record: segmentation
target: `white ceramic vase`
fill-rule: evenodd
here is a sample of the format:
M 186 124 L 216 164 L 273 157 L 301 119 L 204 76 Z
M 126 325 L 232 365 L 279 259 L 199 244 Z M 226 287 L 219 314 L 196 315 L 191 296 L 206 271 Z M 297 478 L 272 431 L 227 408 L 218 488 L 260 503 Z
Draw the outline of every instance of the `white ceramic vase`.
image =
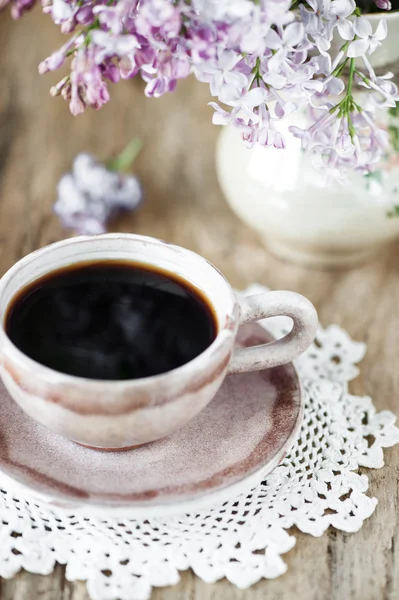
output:
M 358 174 L 353 175 L 348 185 L 331 184 L 326 185 L 324 177 L 313 168 L 311 160 L 301 149 L 301 142 L 288 133 L 288 126 L 292 124 L 300 126 L 305 124 L 304 118 L 296 113 L 287 121 L 283 122 L 281 129 L 285 135 L 287 146 L 285 150 L 267 149 L 257 145 L 249 151 L 241 139 L 239 132 L 232 126 L 223 128 L 218 141 L 216 156 L 216 163 L 219 182 L 229 204 L 236 214 L 251 227 L 259 232 L 271 252 L 285 259 L 311 266 L 331 268 L 358 264 L 372 257 L 389 241 L 399 235 L 399 217 L 392 218 L 388 216 L 394 205 L 399 205 L 399 156 L 392 154 L 375 177 L 363 177 Z M 373 56 L 373 65 L 377 67 L 399 60 L 399 11 L 385 15 L 389 21 L 389 35 L 384 45 Z M 370 16 L 374 22 L 381 18 L 379 14 Z

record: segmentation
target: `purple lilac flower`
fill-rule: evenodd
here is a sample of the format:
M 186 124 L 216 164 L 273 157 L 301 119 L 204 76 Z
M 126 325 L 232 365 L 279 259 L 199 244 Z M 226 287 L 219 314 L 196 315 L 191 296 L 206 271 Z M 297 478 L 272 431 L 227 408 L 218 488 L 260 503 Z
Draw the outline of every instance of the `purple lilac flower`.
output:
M 382 10 L 391 10 L 392 6 L 390 0 L 376 0 L 376 6 Z
M 358 171 L 364 174 L 370 171 L 370 166 L 377 165 L 388 145 L 388 133 L 378 129 L 372 117 L 367 111 L 355 112 L 345 115 L 336 117 L 333 113 L 324 111 L 310 128 L 305 130 L 295 127 L 290 128 L 292 133 L 301 139 L 303 149 L 312 151 L 315 166 L 321 168 L 334 178 L 344 181 L 351 171 Z
M 123 175 L 108 169 L 88 154 L 79 154 L 74 160 L 72 172 L 63 176 L 58 184 L 57 199 L 54 205 L 54 210 L 61 220 L 65 227 L 73 230 L 78 234 L 95 234 L 105 232 L 108 221 L 122 212 L 136 209 L 142 200 L 142 192 L 140 184 L 137 178 L 131 175 Z
M 213 122 L 217 124 L 231 123 L 240 130 L 244 141 L 250 146 L 254 143 L 284 149 L 285 141 L 279 131 L 279 121 L 304 106 L 312 107 L 310 126 L 302 135 L 302 143 L 307 152 L 313 154 L 319 167 L 330 173 L 340 173 L 343 177 L 350 169 L 366 171 L 373 169 L 383 144 L 384 135 L 370 125 L 378 108 L 394 106 L 398 99 L 398 89 L 388 76 L 376 76 L 368 57 L 383 43 L 388 31 L 383 19 L 374 30 L 366 17 L 362 16 L 355 0 L 309 0 L 299 3 L 297 14 L 292 10 L 293 0 L 42 0 L 43 9 L 64 32 L 70 34 L 69 40 L 39 65 L 41 74 L 59 68 L 67 59 L 71 58 L 71 72 L 51 89 L 51 94 L 67 99 L 72 113 L 77 116 L 88 107 L 99 109 L 109 100 L 108 81 L 115 82 L 140 75 L 146 83 L 145 94 L 150 97 L 158 97 L 175 89 L 178 81 L 192 73 L 201 81 L 208 83 L 215 101 L 209 104 L 214 109 Z M 33 4 L 34 0 L 10 0 L 13 16 L 18 17 Z M 367 90 L 366 99 L 361 105 L 354 101 L 353 92 L 358 84 Z M 355 128 L 360 123 L 370 134 L 370 143 Z M 390 10 L 390 3 L 386 0 L 375 0 L 379 9 Z M 350 70 L 346 83 L 342 77 L 345 68 Z M 332 41 L 341 39 L 334 53 Z M 1 7 L 8 0 L 0 0 Z
M 11 5 L 11 14 L 14 19 L 19 19 L 23 14 L 31 9 L 36 4 L 36 0 L 0 0 L 0 11 L 4 7 L 9 4 Z

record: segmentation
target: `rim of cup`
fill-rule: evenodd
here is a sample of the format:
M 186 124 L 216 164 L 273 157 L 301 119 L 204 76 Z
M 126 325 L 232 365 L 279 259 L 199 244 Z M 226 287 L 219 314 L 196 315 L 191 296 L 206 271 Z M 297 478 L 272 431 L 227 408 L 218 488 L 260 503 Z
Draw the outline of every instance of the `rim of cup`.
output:
M 28 254 L 13 265 L 3 276 L 0 281 L 0 302 L 7 285 L 18 271 L 51 251 L 64 246 L 70 246 L 85 242 L 104 240 L 130 239 L 138 242 L 149 243 L 176 250 L 188 257 L 201 261 L 223 281 L 230 296 L 233 312 L 231 322 L 222 325 L 216 316 L 217 332 L 215 338 L 209 346 L 197 356 L 188 362 L 174 369 L 153 376 L 120 380 L 106 380 L 81 377 L 61 372 L 41 364 L 24 353 L 12 342 L 5 330 L 5 324 L 8 308 L 18 292 L 12 293 L 5 307 L 1 308 L 0 319 L 0 356 L 3 351 L 4 343 L 10 350 L 14 358 L 35 371 L 36 376 L 53 383 L 56 377 L 58 383 L 62 382 L 87 386 L 101 387 L 105 390 L 114 389 L 118 387 L 140 387 L 146 384 L 161 383 L 167 379 L 181 375 L 189 377 L 191 373 L 197 372 L 203 362 L 211 358 L 224 343 L 227 337 L 233 336 L 238 328 L 238 304 L 234 293 L 228 281 L 220 271 L 210 262 L 197 253 L 185 248 L 154 237 L 125 233 L 107 233 L 89 236 L 79 236 L 49 244 Z M 201 290 L 215 313 L 214 302 L 205 290 Z M 37 279 L 48 273 L 56 272 L 67 264 L 50 269 L 39 275 Z M 74 264 L 96 262 L 88 259 L 71 263 Z M 174 274 L 160 266 L 159 268 L 167 274 Z M 24 289 L 29 283 L 20 286 L 19 291 Z M 146 264 L 137 259 L 137 264 Z M 131 258 L 133 264 L 136 258 Z

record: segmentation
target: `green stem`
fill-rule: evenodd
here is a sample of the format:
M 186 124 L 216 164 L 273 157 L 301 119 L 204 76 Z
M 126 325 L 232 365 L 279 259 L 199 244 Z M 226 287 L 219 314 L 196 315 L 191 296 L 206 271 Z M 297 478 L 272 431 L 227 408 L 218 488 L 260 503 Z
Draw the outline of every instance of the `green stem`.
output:
M 251 83 L 250 88 L 250 90 L 255 82 L 256 81 L 258 88 L 261 80 L 260 69 L 260 60 L 259 56 L 256 60 L 256 63 L 254 68 L 253 69 L 254 77 Z
M 355 70 L 355 59 L 351 57 L 350 62 L 350 68 L 349 75 L 347 92 L 347 96 L 352 96 L 352 91 L 353 81 Z
M 141 150 L 142 146 L 142 141 L 136 137 L 131 140 L 123 150 L 116 156 L 111 159 L 107 162 L 107 168 L 114 171 L 122 172 L 126 172 L 130 170 L 134 162 Z
M 370 84 L 370 80 L 362 73 L 356 69 L 355 70 L 355 74 L 359 76 L 364 82 L 365 83 L 368 85 Z
M 355 102 L 352 93 L 353 83 L 354 79 L 354 75 L 356 71 L 354 58 L 350 58 L 350 67 L 349 72 L 348 83 L 345 96 L 340 102 L 331 109 L 330 108 L 330 113 L 334 113 L 337 109 L 339 118 L 345 117 L 347 119 L 349 132 L 352 139 L 356 136 L 356 131 L 352 121 L 351 114 L 355 111 L 361 112 L 362 110 L 360 106 Z
M 343 62 L 338 65 L 332 74 L 333 76 L 338 77 L 341 75 L 346 66 L 349 59 L 348 56 Z

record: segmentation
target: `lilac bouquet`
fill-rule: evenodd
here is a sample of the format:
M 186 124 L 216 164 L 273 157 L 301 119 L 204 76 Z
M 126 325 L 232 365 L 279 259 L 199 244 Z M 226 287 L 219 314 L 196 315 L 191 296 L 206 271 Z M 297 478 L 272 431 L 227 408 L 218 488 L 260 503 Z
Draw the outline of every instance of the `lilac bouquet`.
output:
M 50 90 L 52 95 L 61 95 L 68 100 L 71 112 L 76 116 L 88 107 L 98 109 L 109 100 L 108 81 L 115 82 L 140 75 L 146 83 L 145 94 L 150 97 L 158 97 L 175 89 L 177 81 L 193 73 L 199 81 L 209 83 L 211 93 L 218 101 L 209 103 L 214 110 L 213 123 L 220 125 L 231 123 L 240 130 L 243 140 L 250 146 L 257 143 L 267 147 L 284 148 L 285 140 L 279 129 L 279 121 L 304 106 L 310 106 L 311 120 L 307 130 L 292 126 L 290 132 L 301 139 L 304 150 L 312 154 L 316 165 L 334 177 L 343 179 L 352 170 L 368 173 L 374 170 L 388 143 L 388 134 L 375 124 L 375 111 L 382 107 L 395 107 L 399 92 L 390 75 L 376 76 L 368 57 L 380 46 L 387 34 L 387 26 L 382 18 L 374 32 L 369 21 L 361 12 L 361 3 L 353 0 L 158 0 L 42 0 L 42 8 L 69 37 L 65 44 L 39 65 L 40 74 L 57 69 L 69 58 L 72 71 Z M 33 6 L 36 0 L 0 0 L 0 5 L 10 2 L 13 16 L 17 18 Z M 368 90 L 361 103 L 353 93 L 356 85 Z M 377 9 L 391 9 L 389 0 L 376 0 Z

